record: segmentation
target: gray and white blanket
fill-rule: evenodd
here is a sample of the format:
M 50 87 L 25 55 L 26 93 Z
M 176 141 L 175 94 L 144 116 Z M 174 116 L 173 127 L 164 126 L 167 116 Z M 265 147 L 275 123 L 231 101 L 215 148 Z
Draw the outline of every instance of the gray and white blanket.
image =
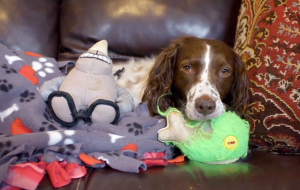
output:
M 132 113 L 121 114 L 119 121 L 116 125 L 106 124 L 99 125 L 87 124 L 81 121 L 75 126 L 70 128 L 65 127 L 55 122 L 47 110 L 47 106 L 38 91 L 38 87 L 48 80 L 63 75 L 58 68 L 55 59 L 46 57 L 29 52 L 20 52 L 12 51 L 0 44 L 0 183 L 2 187 L 7 180 L 9 168 L 17 164 L 23 163 L 42 162 L 48 165 L 55 161 L 62 163 L 76 163 L 80 165 L 98 168 L 108 166 L 117 170 L 128 172 L 138 172 L 147 168 L 147 160 L 156 159 L 167 160 L 172 158 L 172 148 L 158 141 L 157 140 L 157 131 L 165 126 L 165 121 L 154 118 L 149 116 L 147 106 L 143 104 L 138 105 Z M 94 163 L 86 162 L 86 158 L 89 160 L 94 159 L 100 161 Z

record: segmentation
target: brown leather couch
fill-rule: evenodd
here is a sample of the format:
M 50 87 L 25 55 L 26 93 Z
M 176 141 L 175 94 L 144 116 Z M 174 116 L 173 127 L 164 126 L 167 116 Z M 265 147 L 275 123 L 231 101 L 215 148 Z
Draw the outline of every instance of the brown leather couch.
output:
M 132 56 L 141 57 L 158 53 L 163 47 L 167 46 L 170 40 L 181 35 L 190 35 L 224 41 L 229 45 L 233 47 L 238 12 L 241 0 L 174 0 L 170 1 L 162 0 L 87 0 L 83 1 L 75 0 L 0 0 L 0 42 L 15 50 L 30 51 L 63 60 L 77 59 L 79 54 L 87 50 L 93 43 L 105 38 L 109 44 L 109 53 L 113 60 L 125 60 Z M 88 174 L 83 178 L 74 180 L 67 186 L 59 189 L 170 189 L 232 189 L 300 189 L 299 175 L 300 171 L 300 156 L 284 156 L 251 150 L 247 158 L 236 163 L 227 165 L 207 165 L 192 161 L 186 161 L 185 163 L 151 168 L 138 174 L 124 173 L 107 168 L 103 169 L 88 169 Z M 54 189 L 46 175 L 37 189 Z

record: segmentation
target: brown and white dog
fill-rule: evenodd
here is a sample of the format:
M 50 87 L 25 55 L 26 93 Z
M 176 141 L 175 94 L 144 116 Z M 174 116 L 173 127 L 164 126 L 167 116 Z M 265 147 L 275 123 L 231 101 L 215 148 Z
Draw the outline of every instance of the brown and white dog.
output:
M 125 66 L 125 72 L 117 82 L 122 87 L 126 88 L 135 99 L 135 103 L 146 102 L 151 115 L 157 114 L 157 99 L 164 94 L 171 93 L 172 95 L 161 97 L 159 105 L 161 110 L 165 110 L 171 106 L 178 108 L 189 120 L 197 120 L 210 119 L 219 116 L 228 109 L 235 112 L 243 118 L 247 118 L 248 90 L 248 81 L 246 65 L 241 61 L 231 48 L 222 42 L 185 36 L 175 40 L 155 58 L 144 59 L 136 62 L 132 60 L 126 64 L 117 64 L 113 66 L 115 71 Z

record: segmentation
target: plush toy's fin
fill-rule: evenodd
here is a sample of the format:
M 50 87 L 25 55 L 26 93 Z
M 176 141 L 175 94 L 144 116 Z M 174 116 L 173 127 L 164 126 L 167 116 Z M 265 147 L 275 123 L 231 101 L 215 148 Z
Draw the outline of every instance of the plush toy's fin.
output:
M 181 113 L 177 110 L 178 111 L 172 111 L 168 113 L 167 118 L 167 125 L 166 127 L 159 130 L 158 133 L 158 140 L 164 142 L 181 142 L 187 139 L 189 135 L 194 129 L 187 127 L 185 123 Z
M 167 119 L 167 127 L 163 128 L 158 131 L 158 140 L 162 141 L 163 142 L 180 142 L 186 139 L 190 133 L 194 129 L 189 128 L 186 124 L 183 116 L 181 112 L 177 109 L 173 107 L 169 107 L 165 112 L 162 112 L 159 107 L 159 102 L 160 98 L 166 95 L 170 95 L 172 93 L 168 93 L 160 96 L 157 101 L 157 110 L 160 115 L 166 117 Z
M 103 52 L 106 56 L 107 55 L 108 43 L 106 40 L 102 40 L 98 42 L 92 46 L 89 50 L 95 50 Z
M 160 98 L 167 95 L 171 95 L 171 93 L 166 93 L 168 94 L 164 94 L 159 97 L 157 101 L 157 109 L 158 113 L 162 116 L 167 117 L 167 116 L 170 111 L 169 112 L 170 108 L 166 111 L 164 112 L 161 111 L 159 107 L 159 102 Z

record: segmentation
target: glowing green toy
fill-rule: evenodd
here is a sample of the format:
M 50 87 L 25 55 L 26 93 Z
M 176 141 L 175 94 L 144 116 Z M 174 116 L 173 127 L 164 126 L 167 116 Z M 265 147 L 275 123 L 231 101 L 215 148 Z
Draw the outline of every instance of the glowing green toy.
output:
M 161 112 L 158 105 L 157 107 L 158 113 L 167 118 L 167 125 L 165 128 L 158 130 L 158 140 L 163 142 L 170 143 L 178 147 L 183 153 L 187 157 L 191 160 L 199 161 L 204 163 L 213 164 L 226 164 L 234 162 L 240 158 L 246 156 L 248 151 L 249 131 L 249 123 L 238 116 L 233 112 L 228 111 L 216 118 L 202 121 L 191 121 L 187 122 L 180 111 L 175 108 L 170 108 L 165 112 Z

